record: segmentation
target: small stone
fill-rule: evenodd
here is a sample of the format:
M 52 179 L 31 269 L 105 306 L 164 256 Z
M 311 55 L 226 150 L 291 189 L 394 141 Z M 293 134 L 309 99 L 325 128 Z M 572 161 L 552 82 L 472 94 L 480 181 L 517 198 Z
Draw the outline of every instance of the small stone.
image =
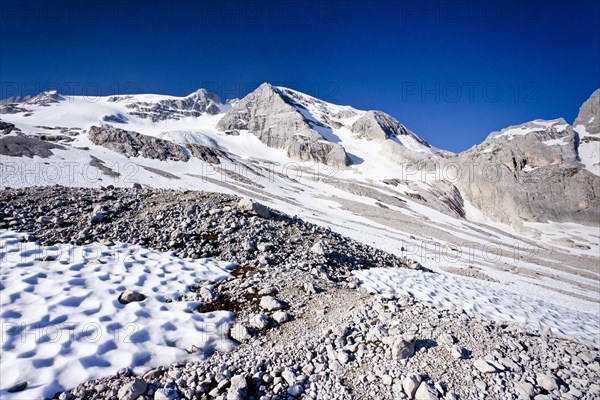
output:
M 325 253 L 325 247 L 323 243 L 324 242 L 319 241 L 315 243 L 314 244 L 311 248 L 311 252 L 314 254 L 319 255 L 324 255 Z
M 299 384 L 294 384 L 288 388 L 288 394 L 294 397 L 299 397 L 303 392 L 303 386 Z
M 456 343 L 456 339 L 450 334 L 446 332 L 444 332 L 439 336 L 438 340 L 441 344 L 452 345 L 455 343 Z
M 536 380 L 539 386 L 550 392 L 554 391 L 558 389 L 558 384 L 556 378 L 552 376 L 545 374 L 538 373 L 536 376 Z
M 467 353 L 466 349 L 463 348 L 459 346 L 452 346 L 451 349 L 451 354 L 454 359 L 461 359 L 465 358 Z
M 348 363 L 350 360 L 350 355 L 345 351 L 338 351 L 336 355 L 337 360 L 343 365 Z
M 256 215 L 262 218 L 271 218 L 271 211 L 265 206 L 259 203 L 255 202 L 250 199 L 246 198 L 242 198 L 238 203 L 238 208 L 239 210 L 247 213 Z
M 240 323 L 234 323 L 230 329 L 230 336 L 235 340 L 240 343 L 247 340 L 251 339 L 251 336 L 248 330 L 245 326 Z
M 246 394 L 247 384 L 246 377 L 242 375 L 236 375 L 231 378 L 230 385 L 231 385 L 228 390 L 226 400 L 242 400 L 246 398 Z
M 389 375 L 383 375 L 382 379 L 382 383 L 387 386 L 391 386 L 393 383 L 393 378 Z
M 144 380 L 148 381 L 152 381 L 158 379 L 159 379 L 162 374 L 162 370 L 159 368 L 155 368 L 157 369 L 153 369 L 147 372 L 143 375 Z
M 316 288 L 312 282 L 308 282 L 304 284 L 303 287 L 306 293 L 310 295 L 318 293 Z
M 288 385 L 293 385 L 296 381 L 296 376 L 293 371 L 292 371 L 289 369 L 285 369 L 282 373 L 281 375 L 283 379 L 287 382 Z
M 204 286 L 199 289 L 199 294 L 203 302 L 210 302 L 214 300 L 217 296 L 213 291 L 211 286 Z
M 154 394 L 154 400 L 179 400 L 179 397 L 178 392 L 171 388 L 160 388 L 162 389 L 157 389 L 155 393 Z
M 269 317 L 264 314 L 260 313 L 255 315 L 251 318 L 249 322 L 251 326 L 259 330 L 262 330 L 268 327 L 270 322 Z
M 267 286 L 259 291 L 258 294 L 262 296 L 270 295 L 274 295 L 278 292 L 276 287 L 274 286 Z M 260 249 L 261 245 L 259 243 L 259 251 Z
M 485 391 L 487 388 L 487 384 L 481 380 L 479 379 L 475 379 L 475 384 L 477 388 L 481 391 Z
M 260 307 L 268 311 L 271 311 L 280 310 L 284 307 L 283 303 L 279 300 L 271 296 L 264 296 L 266 297 L 262 297 L 260 303 Z
M 496 368 L 486 361 L 482 359 L 479 359 L 475 360 L 473 365 L 474 365 L 476 369 L 480 371 L 482 373 L 493 373 L 498 372 Z
M 525 399 L 529 399 L 533 397 L 535 393 L 534 387 L 531 383 L 527 382 L 520 382 L 516 384 L 515 385 L 515 390 L 518 395 Z
M 288 313 L 284 311 L 277 311 L 273 313 L 272 318 L 277 322 L 281 324 L 290 321 L 292 318 L 291 314 Z
M 422 379 L 419 375 L 411 374 L 413 375 L 408 375 L 402 382 L 402 387 L 404 391 L 405 394 L 411 399 L 413 399 L 417 389 L 420 384 L 422 380 Z
M 415 395 L 415 399 L 420 400 L 437 400 L 438 398 L 437 393 L 434 387 L 424 382 L 421 382 L 421 383 L 416 391 Z

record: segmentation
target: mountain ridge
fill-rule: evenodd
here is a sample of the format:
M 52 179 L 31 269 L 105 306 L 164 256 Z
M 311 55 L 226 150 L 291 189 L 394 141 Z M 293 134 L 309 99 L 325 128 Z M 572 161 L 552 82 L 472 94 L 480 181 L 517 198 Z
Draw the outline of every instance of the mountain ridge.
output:
M 321 164 L 335 175 L 346 169 L 353 178 L 362 181 L 398 178 L 405 182 L 418 181 L 408 186 L 419 194 L 415 199 L 431 206 L 437 202 L 426 201 L 429 192 L 435 192 L 433 185 L 450 188 L 457 185 L 462 200 L 453 195 L 452 204 L 462 204 L 466 196 L 487 218 L 521 228 L 524 222 L 573 221 L 592 224 L 600 218 L 595 211 L 598 203 L 596 191 L 599 164 L 593 160 L 598 151 L 597 129 L 599 89 L 582 105 L 576 130 L 563 119 L 531 121 L 490 133 L 483 142 L 461 153 L 453 154 L 434 147 L 390 115 L 374 110 L 367 111 L 330 103 L 292 89 L 264 83 L 245 97 L 234 102 L 226 101 L 202 88 L 182 97 L 158 95 L 126 95 L 101 97 L 94 102 L 75 96 L 64 96 L 55 91 L 44 92 L 17 102 L 0 103 L 0 115 L 8 122 L 4 131 L 11 135 L 29 135 L 34 139 L 52 138 L 62 145 L 77 142 L 87 143 L 86 136 L 95 131 L 92 143 L 112 150 L 130 148 L 121 153 L 128 157 L 156 159 L 162 161 L 173 158 L 173 150 L 180 154 L 173 159 L 188 162 L 195 155 L 208 164 L 220 164 L 223 157 L 242 168 L 254 168 L 246 161 L 256 158 L 284 164 L 299 162 L 299 169 Z M 459 179 L 454 180 L 437 176 L 433 181 L 425 175 L 431 163 L 435 169 L 455 167 L 462 171 Z M 557 185 L 557 197 L 548 196 L 541 185 L 532 183 L 531 178 L 544 173 Z M 490 163 L 503 174 L 496 182 L 488 182 L 483 175 Z M 11 150 L 5 150 L 5 156 L 19 155 L 21 151 L 12 138 Z M 580 179 L 581 185 L 561 183 L 565 174 Z M 454 215 L 456 207 L 447 208 L 442 204 L 435 209 Z M 477 164 L 472 176 L 464 174 L 465 165 Z M 563 204 L 558 199 L 567 198 L 563 208 L 550 212 L 554 204 Z M 140 152 L 129 146 L 133 137 L 137 138 Z M 162 154 L 170 140 L 177 143 L 168 153 Z M 420 171 L 424 179 L 414 179 L 415 171 Z M 514 187 L 524 191 L 521 196 L 514 197 L 520 190 L 509 190 Z M 117 133 L 112 127 L 133 133 Z M 156 146 L 163 150 L 153 152 L 149 147 Z M 167 141 L 164 145 L 151 137 Z M 62 122 L 70 126 L 58 126 Z

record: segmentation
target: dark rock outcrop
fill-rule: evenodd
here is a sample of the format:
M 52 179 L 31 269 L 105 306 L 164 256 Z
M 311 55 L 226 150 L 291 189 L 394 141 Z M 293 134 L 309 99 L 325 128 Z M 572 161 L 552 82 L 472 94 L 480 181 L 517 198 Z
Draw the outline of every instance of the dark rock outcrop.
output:
M 8 136 L 0 138 L 0 155 L 14 157 L 25 157 L 32 158 L 36 156 L 43 158 L 47 158 L 53 155 L 52 149 L 56 149 L 65 150 L 66 148 L 60 145 L 50 142 L 41 140 L 32 136 L 19 135 L 17 136 Z
M 5 122 L 0 120 L 0 134 L 8 134 L 12 132 L 15 127 L 15 125 L 14 124 Z
M 88 136 L 93 143 L 107 148 L 118 153 L 131 157 L 142 157 L 161 160 L 187 161 L 188 157 L 182 146 L 169 141 L 148 136 L 135 132 L 121 129 L 108 125 L 103 125 L 99 127 L 93 125 L 88 132 Z

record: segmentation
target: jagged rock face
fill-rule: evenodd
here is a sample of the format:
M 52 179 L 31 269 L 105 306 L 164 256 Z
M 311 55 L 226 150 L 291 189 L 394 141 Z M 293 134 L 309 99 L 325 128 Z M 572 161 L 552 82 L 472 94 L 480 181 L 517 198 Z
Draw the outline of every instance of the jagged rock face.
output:
M 460 170 L 458 186 L 465 197 L 475 206 L 491 219 L 519 226 L 522 221 L 547 222 L 577 222 L 585 224 L 598 224 L 600 220 L 600 203 L 597 198 L 597 191 L 600 184 L 600 178 L 587 171 L 579 162 L 577 154 L 578 136 L 563 119 L 549 121 L 537 120 L 522 125 L 510 127 L 491 134 L 482 144 L 464 152 L 449 161 L 457 166 Z
M 222 150 L 218 148 L 195 143 L 187 143 L 180 145 L 171 141 L 144 135 L 136 132 L 123 130 L 109 125 L 103 125 L 100 127 L 92 126 L 87 134 L 94 144 L 103 146 L 118 153 L 131 157 L 142 157 L 161 160 L 185 161 L 189 160 L 188 152 L 192 156 L 208 163 L 215 164 L 220 164 L 220 158 L 230 159 L 228 154 Z
M 5 122 L 0 120 L 0 134 L 8 134 L 12 132 L 15 127 L 15 125 L 14 124 Z
M 0 155 L 12 157 L 25 157 L 32 158 L 35 156 L 42 158 L 47 158 L 53 155 L 52 149 L 65 150 L 67 149 L 60 145 L 38 139 L 40 138 L 24 135 L 19 135 L 15 136 L 7 136 L 0 138 Z
M 600 134 L 600 89 L 597 89 L 581 107 L 578 115 L 572 126 L 575 127 L 583 126 L 588 134 L 595 135 Z
M 351 127 L 351 132 L 360 139 L 371 140 L 381 143 L 381 147 L 380 154 L 384 157 L 399 164 L 408 163 L 420 163 L 433 158 L 437 158 L 444 155 L 436 149 L 431 147 L 426 141 L 400 123 L 399 121 L 387 114 L 379 111 L 368 111 L 360 118 L 355 121 Z
M 585 103 L 581 107 L 578 116 L 573 124 L 574 130 L 579 133 L 580 143 L 578 151 L 581 161 L 589 171 L 600 176 L 600 89 L 597 89 Z
M 320 162 L 327 165 L 339 166 L 342 165 L 348 165 L 347 155 L 342 146 L 334 143 L 323 141 L 315 141 L 303 136 L 297 136 L 286 144 L 287 155 L 292 158 L 298 159 L 304 161 L 311 161 Z
M 261 86 L 238 102 L 218 123 L 217 128 L 228 133 L 233 133 L 240 130 L 246 130 L 256 136 L 269 147 L 285 149 L 289 156 L 300 160 L 320 162 L 328 165 L 341 166 L 349 165 L 350 161 L 343 147 L 339 144 L 328 142 L 318 132 L 314 130 L 311 124 L 293 104 L 293 100 L 279 90 L 268 84 L 262 84 Z
M 408 135 L 412 133 L 398 121 L 394 118 L 385 113 L 378 111 L 368 111 L 368 112 L 352 124 L 351 131 L 360 138 L 364 138 L 369 140 L 373 140 L 382 142 L 398 135 Z M 421 140 L 424 145 L 426 143 Z
M 220 158 L 228 158 L 227 154 L 221 150 L 216 148 L 198 144 L 190 143 L 185 145 L 185 146 L 193 157 L 197 158 L 209 163 L 214 164 L 220 164 Z
M 40 106 L 48 106 L 54 103 L 58 103 L 59 101 L 64 100 L 64 97 L 55 90 L 43 92 L 35 96 L 16 96 L 0 101 L 0 114 L 13 114 L 32 111 L 26 108 L 27 105 Z
M 380 154 L 386 158 L 393 161 L 400 163 L 418 163 L 426 160 L 430 155 L 423 153 L 414 151 L 393 140 L 385 140 L 381 146 Z
M 174 119 L 178 120 L 185 117 L 197 117 L 205 113 L 215 115 L 221 112 L 221 99 L 215 94 L 209 92 L 204 89 L 200 89 L 184 98 L 165 99 L 155 102 L 136 101 L 134 96 L 114 96 L 108 99 L 112 102 L 128 101 L 126 107 L 132 110 L 128 114 L 142 118 L 150 119 L 154 122 L 170 119 Z
M 88 135 L 90 139 L 94 144 L 103 146 L 111 150 L 124 155 L 132 157 L 142 157 L 161 160 L 187 161 L 188 157 L 182 146 L 176 144 L 172 142 L 144 135 L 131 131 L 127 131 L 108 125 L 103 125 L 100 127 L 93 126 L 88 130 Z
M 57 103 L 65 98 L 55 90 L 50 91 L 46 91 L 39 94 L 25 101 L 25 104 L 43 106 L 49 106 L 50 104 Z

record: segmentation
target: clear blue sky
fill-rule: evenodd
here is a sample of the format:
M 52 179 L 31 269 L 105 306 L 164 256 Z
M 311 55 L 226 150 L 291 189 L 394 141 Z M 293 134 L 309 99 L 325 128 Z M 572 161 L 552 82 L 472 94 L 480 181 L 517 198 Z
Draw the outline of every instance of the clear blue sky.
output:
M 382 1 L 241 1 L 211 0 L 202 2 L 120 1 L 0 1 L 0 97 L 37 92 L 52 87 L 66 94 L 157 93 L 185 95 L 203 86 L 226 98 L 243 96 L 264 81 L 301 90 L 326 100 L 366 109 L 380 109 L 392 115 L 436 146 L 456 152 L 482 141 L 490 131 L 537 118 L 564 117 L 572 123 L 582 102 L 600 85 L 600 7 L 597 2 L 569 1 L 565 2 L 471 1 L 458 2 Z

